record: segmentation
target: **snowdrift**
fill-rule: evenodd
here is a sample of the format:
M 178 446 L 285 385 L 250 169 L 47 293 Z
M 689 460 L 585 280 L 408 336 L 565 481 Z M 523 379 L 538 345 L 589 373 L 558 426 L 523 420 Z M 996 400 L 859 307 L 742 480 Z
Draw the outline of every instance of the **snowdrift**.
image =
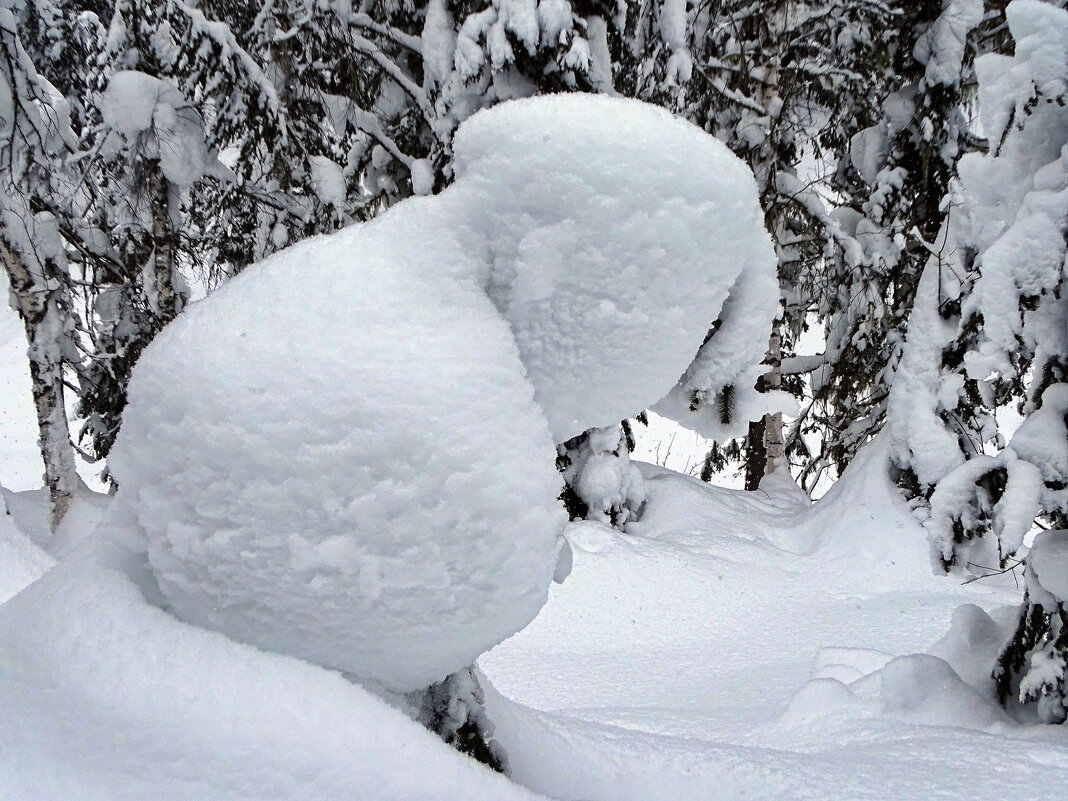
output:
M 425 801 L 472 799 L 523 801 L 536 797 L 450 748 L 416 722 L 341 676 L 299 660 L 265 652 L 179 621 L 146 601 L 137 582 L 149 586 L 153 580 L 142 557 L 97 537 L 0 607 L 0 774 L 4 801 L 149 801 L 232 801 L 239 799 Z M 22 535 L 0 528 L 0 557 L 13 540 L 26 550 L 37 548 Z M 10 563 L 0 559 L 0 587 L 13 580 Z
M 793 496 L 723 490 L 647 464 L 648 510 L 631 535 L 592 522 L 569 527 L 575 569 L 531 626 L 479 660 L 496 690 L 484 682 L 496 738 L 507 748 L 517 787 L 453 751 L 401 712 L 335 673 L 293 658 L 267 653 L 175 619 L 147 601 L 155 582 L 143 556 L 94 536 L 28 587 L 54 561 L 7 518 L 0 517 L 0 546 L 35 555 L 36 567 L 0 558 L 0 585 L 23 591 L 0 607 L 0 772 L 5 800 L 292 799 L 527 799 L 533 791 L 555 799 L 662 801 L 747 798 L 956 799 L 1007 801 L 1056 796 L 1068 779 L 1062 727 L 1021 725 L 997 708 L 989 687 L 989 666 L 1011 622 L 1018 594 L 1008 577 L 963 587 L 928 571 L 922 531 L 887 479 L 885 453 L 870 453 L 840 480 L 837 492 L 809 507 Z M 13 496 L 22 521 L 33 519 L 33 495 Z

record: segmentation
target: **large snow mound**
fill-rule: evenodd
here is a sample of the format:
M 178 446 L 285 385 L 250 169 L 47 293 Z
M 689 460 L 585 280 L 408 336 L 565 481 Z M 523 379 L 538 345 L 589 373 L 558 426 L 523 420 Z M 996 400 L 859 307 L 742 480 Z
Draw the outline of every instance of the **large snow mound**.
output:
M 486 289 L 514 331 L 522 359 L 558 443 L 592 428 L 609 426 L 654 404 L 670 392 L 694 359 L 711 324 L 725 311 L 738 319 L 728 325 L 726 313 L 706 355 L 725 384 L 760 364 L 778 301 L 775 257 L 765 229 L 752 173 L 727 147 L 697 127 L 655 107 L 635 101 L 577 94 L 549 96 L 502 104 L 472 117 L 459 129 L 455 141 L 456 182 L 441 198 L 477 234 Z M 730 333 L 744 319 L 758 333 L 739 342 Z M 725 310 L 728 295 L 746 296 Z
M 437 261 L 463 260 L 427 201 L 416 201 L 375 223 L 302 243 L 253 268 L 181 315 L 145 351 L 131 380 L 123 427 L 109 462 L 121 488 L 112 524 L 132 516 L 164 594 L 180 618 L 271 650 L 293 654 L 405 692 L 439 681 L 526 624 L 541 608 L 554 570 L 563 518 L 553 444 L 506 325 L 476 284 L 451 278 Z
M 163 594 L 179 617 L 254 644 L 330 666 L 401 692 L 439 681 L 525 625 L 543 605 L 562 540 L 554 443 L 642 410 L 669 391 L 690 362 L 743 270 L 773 274 L 774 263 L 749 170 L 710 135 L 639 102 L 583 96 L 539 98 L 510 103 L 470 119 L 457 134 L 457 181 L 440 196 L 405 201 L 372 223 L 291 247 L 248 271 L 179 317 L 143 354 L 131 382 L 122 430 L 109 462 L 122 491 L 111 525 L 129 529 L 148 554 Z M 759 344 L 744 366 L 760 363 Z
M 278 801 L 435 801 L 479 799 L 486 801 L 533 801 L 535 796 L 451 749 L 419 724 L 335 673 L 285 656 L 266 653 L 179 621 L 146 602 L 137 586 L 152 579 L 138 557 L 98 536 L 12 600 L 0 605 L 0 796 L 7 801 L 235 801 L 239 799 L 274 799 Z M 0 560 L 0 579 L 8 574 L 8 565 Z

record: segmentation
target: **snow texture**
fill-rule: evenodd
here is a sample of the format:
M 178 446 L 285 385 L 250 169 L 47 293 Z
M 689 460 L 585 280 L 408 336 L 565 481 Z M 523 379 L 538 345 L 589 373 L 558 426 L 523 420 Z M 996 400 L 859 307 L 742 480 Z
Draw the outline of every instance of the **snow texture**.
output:
M 128 530 L 131 543 L 146 550 L 164 595 L 179 617 L 253 644 L 339 669 L 397 691 L 413 691 L 442 679 L 525 625 L 540 609 L 557 566 L 562 518 L 553 444 L 598 424 L 610 425 L 658 400 L 677 381 L 743 270 L 770 275 L 774 265 L 748 170 L 711 137 L 657 109 L 632 101 L 560 96 L 509 103 L 475 116 L 460 129 L 456 142 L 456 182 L 440 196 L 405 201 L 370 224 L 298 244 L 254 267 L 184 313 L 146 349 L 131 380 L 124 424 L 109 462 L 121 489 L 111 525 Z M 587 492 L 610 496 L 624 483 L 639 496 L 640 480 L 625 461 L 612 456 L 611 470 L 587 471 Z M 726 360 L 736 371 L 760 362 L 755 349 L 748 360 Z
M 751 387 L 759 368 L 778 300 L 774 253 L 764 228 L 751 171 L 716 139 L 660 109 L 633 101 L 586 95 L 557 95 L 499 105 L 472 118 L 456 134 L 456 184 L 440 196 L 478 236 L 487 291 L 512 328 L 526 369 L 558 443 L 592 428 L 609 426 L 650 406 L 671 392 L 694 358 L 711 323 L 719 317 L 722 327 L 701 350 L 698 382 L 709 392 L 732 382 Z M 690 410 L 688 399 L 658 412 L 698 429 L 706 422 Z M 747 410 L 757 420 L 767 409 Z
M 179 617 L 271 650 L 289 653 L 407 692 L 439 681 L 527 623 L 539 610 L 555 567 L 561 516 L 555 450 L 506 326 L 476 285 L 452 279 L 437 259 L 462 261 L 460 253 L 435 224 L 431 205 L 408 203 L 371 225 L 300 243 L 251 269 L 181 315 L 146 350 L 129 385 L 130 402 L 110 463 L 120 486 L 120 504 L 134 516 L 161 587 Z
M 766 414 L 784 413 L 794 416 L 798 413 L 797 401 L 788 393 L 778 390 L 759 393 L 755 388 L 756 380 L 768 369 L 761 365 L 768 342 L 768 335 L 779 308 L 779 287 L 775 274 L 774 255 L 764 243 L 754 243 L 754 251 L 746 268 L 739 273 L 719 314 L 715 332 L 701 348 L 673 389 L 652 408 L 660 415 L 676 422 L 708 439 L 722 441 L 745 435 L 749 422 L 759 420 Z M 731 414 L 723 415 L 718 398 L 728 386 L 732 392 Z
M 153 115 L 158 97 L 163 90 L 164 84 L 160 79 L 142 72 L 132 71 L 119 71 L 112 76 L 104 93 L 101 103 L 101 112 L 104 123 L 130 140 L 153 126 Z
M 0 497 L 0 564 L 3 568 L 0 572 L 0 603 L 4 602 L 41 576 L 55 564 L 55 559 L 37 545 L 15 525 L 14 517 L 7 511 L 5 501 Z
M 311 175 L 311 184 L 316 194 L 323 203 L 338 208 L 343 208 L 345 203 L 346 191 L 345 181 L 342 169 L 338 164 L 324 156 L 317 155 L 309 157 L 309 163 Z

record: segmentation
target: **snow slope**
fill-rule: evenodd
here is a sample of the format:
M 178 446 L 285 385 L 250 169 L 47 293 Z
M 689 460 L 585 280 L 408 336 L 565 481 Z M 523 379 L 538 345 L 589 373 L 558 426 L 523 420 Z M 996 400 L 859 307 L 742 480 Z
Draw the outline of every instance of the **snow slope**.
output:
M 181 622 L 147 603 L 126 573 L 139 571 L 128 552 L 97 539 L 0 608 L 0 707 L 4 712 L 0 733 L 0 798 L 10 801 L 158 799 L 200 801 L 247 799 L 377 799 L 395 801 L 451 799 L 520 800 L 535 797 L 449 748 L 398 711 L 336 674 L 292 658 L 266 653 Z
M 792 497 L 771 497 L 714 487 L 647 465 L 648 513 L 624 535 L 591 523 L 571 530 L 574 570 L 529 628 L 482 658 L 481 665 L 499 691 L 488 703 L 517 780 L 546 795 L 590 801 L 761 798 L 818 799 L 1031 799 L 1056 797 L 1068 782 L 1068 732 L 1061 727 L 1018 725 L 960 677 L 983 683 L 1019 596 L 1011 580 L 966 585 L 931 574 L 924 535 L 883 475 L 881 448 L 869 449 L 826 499 L 808 508 Z M 969 602 L 994 611 L 994 620 L 973 606 Z
M 646 465 L 647 514 L 625 535 L 589 522 L 570 528 L 575 570 L 529 628 L 483 657 L 489 709 L 517 782 L 546 797 L 579 801 L 747 799 L 1055 799 L 1068 781 L 1068 732 L 1062 727 L 1018 724 L 981 693 L 986 672 L 1018 594 L 1009 578 L 966 585 L 931 575 L 924 536 L 883 475 L 884 454 L 871 448 L 827 497 L 811 507 L 793 495 L 773 496 L 719 488 Z M 94 537 L 0 609 L 0 770 L 3 801 L 54 799 L 368 799 L 533 798 L 521 787 L 501 779 L 448 749 L 395 709 L 335 673 L 295 659 L 263 652 L 180 622 L 144 601 L 137 584 L 152 590 L 143 565 L 123 550 Z M 38 572 L 51 561 L 9 525 L 0 541 L 21 537 L 21 550 L 38 554 Z

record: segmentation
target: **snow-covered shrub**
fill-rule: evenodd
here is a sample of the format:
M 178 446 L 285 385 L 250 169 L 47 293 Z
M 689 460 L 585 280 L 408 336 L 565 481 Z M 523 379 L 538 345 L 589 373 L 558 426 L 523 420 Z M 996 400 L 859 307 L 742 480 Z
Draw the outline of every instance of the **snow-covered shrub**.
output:
M 644 480 L 639 470 L 629 459 L 633 436 L 628 433 L 629 421 L 622 424 L 592 429 L 558 446 L 558 463 L 564 478 L 566 487 L 563 499 L 571 517 L 594 520 L 624 528 L 628 521 L 637 517 L 645 500 Z
M 484 651 L 527 624 L 544 602 L 563 542 L 555 442 L 644 409 L 672 389 L 744 272 L 773 287 L 773 259 L 748 170 L 710 136 L 662 111 L 633 101 L 573 96 L 516 101 L 472 118 L 457 136 L 457 181 L 439 196 L 407 200 L 366 225 L 302 242 L 263 261 L 181 315 L 146 351 L 130 385 L 130 404 L 110 463 L 121 488 L 112 520 L 133 520 L 131 540 L 146 551 L 163 594 L 179 617 L 256 645 L 330 666 L 398 692 L 416 691 L 458 673 Z M 735 346 L 722 361 L 724 376 L 747 375 L 764 351 L 759 339 L 749 350 Z M 590 497 L 614 505 L 613 490 L 593 468 L 587 471 Z M 770 314 L 762 294 L 747 304 L 735 300 L 728 312 L 746 318 Z M 608 458 L 612 448 L 610 427 L 597 454 Z
M 1068 591 L 1068 529 L 1045 531 L 1038 535 L 1026 559 L 1024 572 L 1026 592 L 1018 614 L 1017 626 L 1012 638 L 1000 652 L 994 674 L 999 698 L 1004 703 L 1015 693 L 1021 703 L 1036 702 L 1038 718 L 1045 723 L 1063 723 L 1068 717 Z
M 493 739 L 494 728 L 484 709 L 484 692 L 472 666 L 454 673 L 424 690 L 411 694 L 408 702 L 413 706 L 414 717 L 459 751 L 502 773 L 508 773 L 507 755 L 498 742 Z

